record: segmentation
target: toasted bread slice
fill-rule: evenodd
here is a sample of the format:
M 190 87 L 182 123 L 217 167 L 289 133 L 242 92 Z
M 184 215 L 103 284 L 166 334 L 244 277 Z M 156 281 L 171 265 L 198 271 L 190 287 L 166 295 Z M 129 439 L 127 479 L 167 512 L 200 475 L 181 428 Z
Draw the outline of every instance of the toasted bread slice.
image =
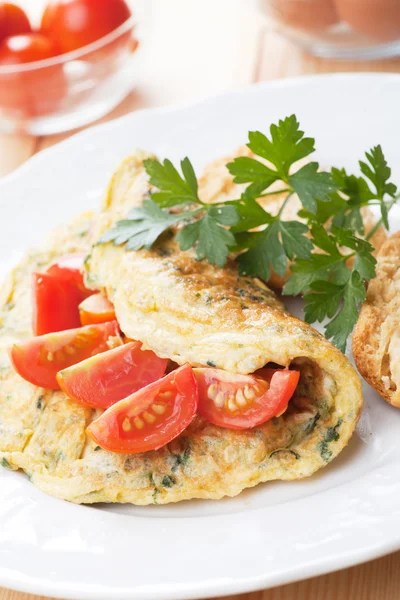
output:
M 362 308 L 353 336 L 353 352 L 355 361 L 359 371 L 366 381 L 388 402 L 395 406 L 400 407 L 400 231 L 393 235 L 381 246 L 377 259 L 377 276 L 369 284 L 366 300 Z

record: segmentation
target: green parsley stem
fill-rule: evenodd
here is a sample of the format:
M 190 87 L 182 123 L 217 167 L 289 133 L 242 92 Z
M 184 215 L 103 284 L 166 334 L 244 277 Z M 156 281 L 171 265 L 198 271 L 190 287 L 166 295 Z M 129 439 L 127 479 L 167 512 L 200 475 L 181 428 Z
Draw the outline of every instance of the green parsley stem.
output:
M 371 229 L 368 233 L 365 239 L 369 241 L 381 226 L 383 222 L 382 218 L 380 218 Z M 388 205 L 387 209 L 389 213 L 390 209 L 397 203 L 398 197 L 397 197 L 393 199 L 393 201 Z
M 294 193 L 295 192 L 291 189 L 288 189 L 289 192 L 282 205 L 277 215 L 277 220 L 279 220 L 288 202 Z
M 265 193 L 258 196 L 258 198 L 262 198 L 266 197 L 280 194 L 288 192 L 293 192 L 291 188 L 285 188 L 283 189 L 282 189 Z

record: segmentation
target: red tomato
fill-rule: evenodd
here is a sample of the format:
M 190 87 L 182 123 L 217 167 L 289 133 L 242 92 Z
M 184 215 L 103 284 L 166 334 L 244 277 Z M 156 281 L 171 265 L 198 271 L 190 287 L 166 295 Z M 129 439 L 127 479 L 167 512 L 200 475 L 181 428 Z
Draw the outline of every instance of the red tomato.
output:
M 8 66 L 21 65 L 54 57 L 58 51 L 56 44 L 51 40 L 42 35 L 34 33 L 6 38 L 0 46 L 0 109 L 11 117 L 19 119 L 27 119 L 50 114 L 58 109 L 67 91 L 67 84 L 62 65 L 58 64 L 44 67 L 35 67 L 31 69 L 23 69 L 7 72 L 1 72 L 1 67 Z
M 113 304 L 102 294 L 94 294 L 87 298 L 80 304 L 79 309 L 81 324 L 84 325 L 106 322 L 116 318 Z
M 48 274 L 33 273 L 33 321 L 32 325 L 34 334 L 38 336 L 53 332 L 56 332 L 80 327 L 79 304 L 81 300 L 81 292 L 72 284 L 66 280 L 59 279 Z
M 0 47 L 0 66 L 11 65 L 18 65 L 42 60 L 51 58 L 57 55 L 57 45 L 53 40 L 38 33 L 29 33 L 25 35 L 16 35 L 9 37 L 3 41 Z
M 62 53 L 69 52 L 85 46 L 101 38 L 119 27 L 131 16 L 131 12 L 125 0 L 52 0 L 47 5 L 42 18 L 41 31 L 55 39 Z
M 36 337 L 25 342 L 14 344 L 10 352 L 11 359 L 14 367 L 18 374 L 26 380 L 37 386 L 52 389 L 59 389 L 56 378 L 57 372 L 98 353 L 106 351 L 115 346 L 122 344 L 119 334 L 118 325 L 116 321 L 104 324 L 94 325 Z
M 141 342 L 131 342 L 122 346 L 87 359 L 58 373 L 57 380 L 62 390 L 71 398 L 87 406 L 105 409 L 151 383 L 158 380 L 164 375 L 168 359 L 162 359 L 158 357 L 151 350 L 141 351 Z
M 115 404 L 88 426 L 87 433 L 98 445 L 107 450 L 123 454 L 144 452 L 158 449 L 172 441 L 186 429 L 192 421 L 196 414 L 198 399 L 198 390 L 196 380 L 192 368 L 188 365 L 184 365 L 161 379 L 136 392 L 127 398 Z
M 79 304 L 93 292 L 84 287 L 83 268 L 84 254 L 78 253 L 62 257 L 47 269 L 47 274 L 33 273 L 33 332 L 38 335 L 75 328 L 81 325 L 79 310 Z M 112 316 L 107 321 L 114 320 L 116 315 Z
M 66 255 L 60 258 L 47 269 L 47 273 L 60 279 L 65 280 L 75 285 L 81 292 L 82 296 L 82 300 L 94 294 L 94 291 L 86 288 L 84 282 L 84 260 L 86 255 L 83 253 L 76 253 L 74 254 Z
M 31 26 L 28 18 L 23 9 L 14 4 L 6 2 L 0 2 L 0 42 L 7 37 L 29 33 L 31 32 Z
M 215 425 L 230 429 L 246 429 L 254 427 L 263 423 L 285 411 L 288 403 L 296 388 L 300 375 L 298 371 L 264 369 L 265 378 L 257 377 L 253 375 L 237 375 L 216 369 L 208 368 L 196 368 L 194 370 L 199 387 L 199 414 Z

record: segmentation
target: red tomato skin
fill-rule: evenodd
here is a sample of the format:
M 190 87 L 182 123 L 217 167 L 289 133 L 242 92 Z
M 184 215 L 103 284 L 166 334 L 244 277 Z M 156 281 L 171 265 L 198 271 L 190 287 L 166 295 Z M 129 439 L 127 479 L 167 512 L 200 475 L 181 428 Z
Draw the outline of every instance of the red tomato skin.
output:
M 161 359 L 149 350 L 141 351 L 141 342 L 131 342 L 124 345 L 92 357 L 62 371 L 57 374 L 57 380 L 61 388 L 69 397 L 86 406 L 106 409 L 144 387 L 163 377 L 169 359 Z
M 125 0 L 52 0 L 47 5 L 42 18 L 41 27 L 42 32 L 54 38 L 57 42 L 62 53 L 69 52 L 85 46 L 100 39 L 117 28 L 130 18 L 131 12 Z
M 93 294 L 93 291 L 87 289 L 84 284 L 83 273 L 83 263 L 85 255 L 81 253 L 63 256 L 49 268 L 45 274 L 33 273 L 33 330 L 36 335 L 42 335 L 53 332 L 76 328 L 81 326 L 79 306 L 84 299 Z M 109 319 L 100 322 L 112 321 L 116 316 L 111 314 Z
M 76 328 L 80 326 L 79 305 L 81 298 L 81 294 L 73 284 L 66 280 L 61 280 L 46 273 L 33 273 L 32 277 L 33 305 L 33 320 L 32 325 L 34 334 L 38 336 L 53 332 L 56 332 Z
M 300 371 L 290 371 L 286 369 L 273 370 L 264 368 L 263 377 L 256 377 L 257 373 L 247 376 L 239 376 L 239 378 L 248 377 L 248 384 L 250 388 L 254 380 L 259 382 L 263 379 L 270 382 L 269 388 L 254 402 L 247 408 L 237 412 L 230 412 L 223 407 L 218 409 L 214 402 L 209 399 L 207 392 L 212 378 L 212 371 L 219 371 L 215 369 L 194 369 L 199 387 L 199 402 L 198 413 L 214 425 L 224 428 L 236 430 L 249 429 L 261 425 L 284 411 L 296 388 L 300 375 Z M 232 375 L 232 382 L 235 383 L 235 375 Z M 204 375 L 208 371 L 210 376 Z
M 60 258 L 47 269 L 47 273 L 60 279 L 66 280 L 74 284 L 81 292 L 82 299 L 81 302 L 85 299 L 94 294 L 94 290 L 90 290 L 85 286 L 84 279 L 84 262 L 86 255 L 83 253 L 73 253 L 75 254 L 66 255 Z
M 29 20 L 23 9 L 13 3 L 1 2 L 0 5 L 0 43 L 7 37 L 18 35 L 26 34 L 32 31 Z
M 158 381 L 153 383 L 115 404 L 96 420 L 92 422 L 86 430 L 88 435 L 103 449 L 122 454 L 133 454 L 156 450 L 164 446 L 180 435 L 191 423 L 195 417 L 198 403 L 198 391 L 197 382 L 191 367 L 186 364 Z M 123 430 L 123 424 L 129 411 L 135 411 L 149 410 L 153 403 L 159 402 L 158 395 L 163 389 L 171 387 L 176 391 L 175 396 L 164 401 L 167 406 L 166 414 L 169 420 L 162 420 L 155 426 L 145 426 L 140 430 L 134 427 L 129 431 Z
M 51 39 L 37 33 L 29 33 L 22 35 L 16 35 L 6 38 L 0 46 L 0 66 L 13 65 L 18 65 L 48 59 L 57 55 L 58 51 L 56 43 Z
M 99 293 L 100 294 L 94 294 L 90 296 L 80 304 L 79 309 L 81 324 L 84 325 L 106 322 L 116 318 L 114 307 L 113 305 L 103 294 Z
M 57 372 L 91 356 L 110 349 L 108 342 L 111 337 L 115 345 L 122 344 L 119 335 L 119 329 L 116 321 L 104 324 L 91 326 L 38 336 L 25 342 L 14 344 L 10 351 L 10 356 L 14 369 L 22 378 L 36 386 L 51 389 L 60 389 L 56 378 Z M 66 350 L 67 347 L 74 349 L 74 352 Z

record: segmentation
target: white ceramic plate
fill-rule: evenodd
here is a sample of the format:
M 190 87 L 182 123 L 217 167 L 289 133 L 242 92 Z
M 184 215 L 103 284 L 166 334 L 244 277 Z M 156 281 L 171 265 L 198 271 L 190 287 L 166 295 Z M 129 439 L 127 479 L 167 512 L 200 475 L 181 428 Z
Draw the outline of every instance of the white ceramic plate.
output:
M 365 407 L 358 431 L 350 445 L 334 463 L 307 481 L 267 483 L 230 500 L 185 502 L 177 505 L 144 507 L 120 506 L 78 506 L 46 496 L 35 488 L 24 475 L 0 469 L 0 585 L 39 594 L 92 600 L 175 600 L 238 593 L 285 583 L 352 565 L 400 548 L 400 456 L 398 449 L 400 434 L 400 412 L 389 406 L 365 385 Z M 395 180 L 400 183 L 399 115 L 400 97 L 400 77 L 393 75 L 341 75 L 295 79 L 259 85 L 178 110 L 155 110 L 136 113 L 85 132 L 35 157 L 0 184 L 0 253 L 2 270 L 6 270 L 28 246 L 39 242 L 48 229 L 88 207 L 97 207 L 106 182 L 118 161 L 138 146 L 175 160 L 189 154 L 199 170 L 209 160 L 229 152 L 246 141 L 248 129 L 266 130 L 271 122 L 295 112 L 307 134 L 317 138 L 318 158 L 323 164 L 356 168 L 356 160 L 374 144 L 381 143 L 394 172 Z

